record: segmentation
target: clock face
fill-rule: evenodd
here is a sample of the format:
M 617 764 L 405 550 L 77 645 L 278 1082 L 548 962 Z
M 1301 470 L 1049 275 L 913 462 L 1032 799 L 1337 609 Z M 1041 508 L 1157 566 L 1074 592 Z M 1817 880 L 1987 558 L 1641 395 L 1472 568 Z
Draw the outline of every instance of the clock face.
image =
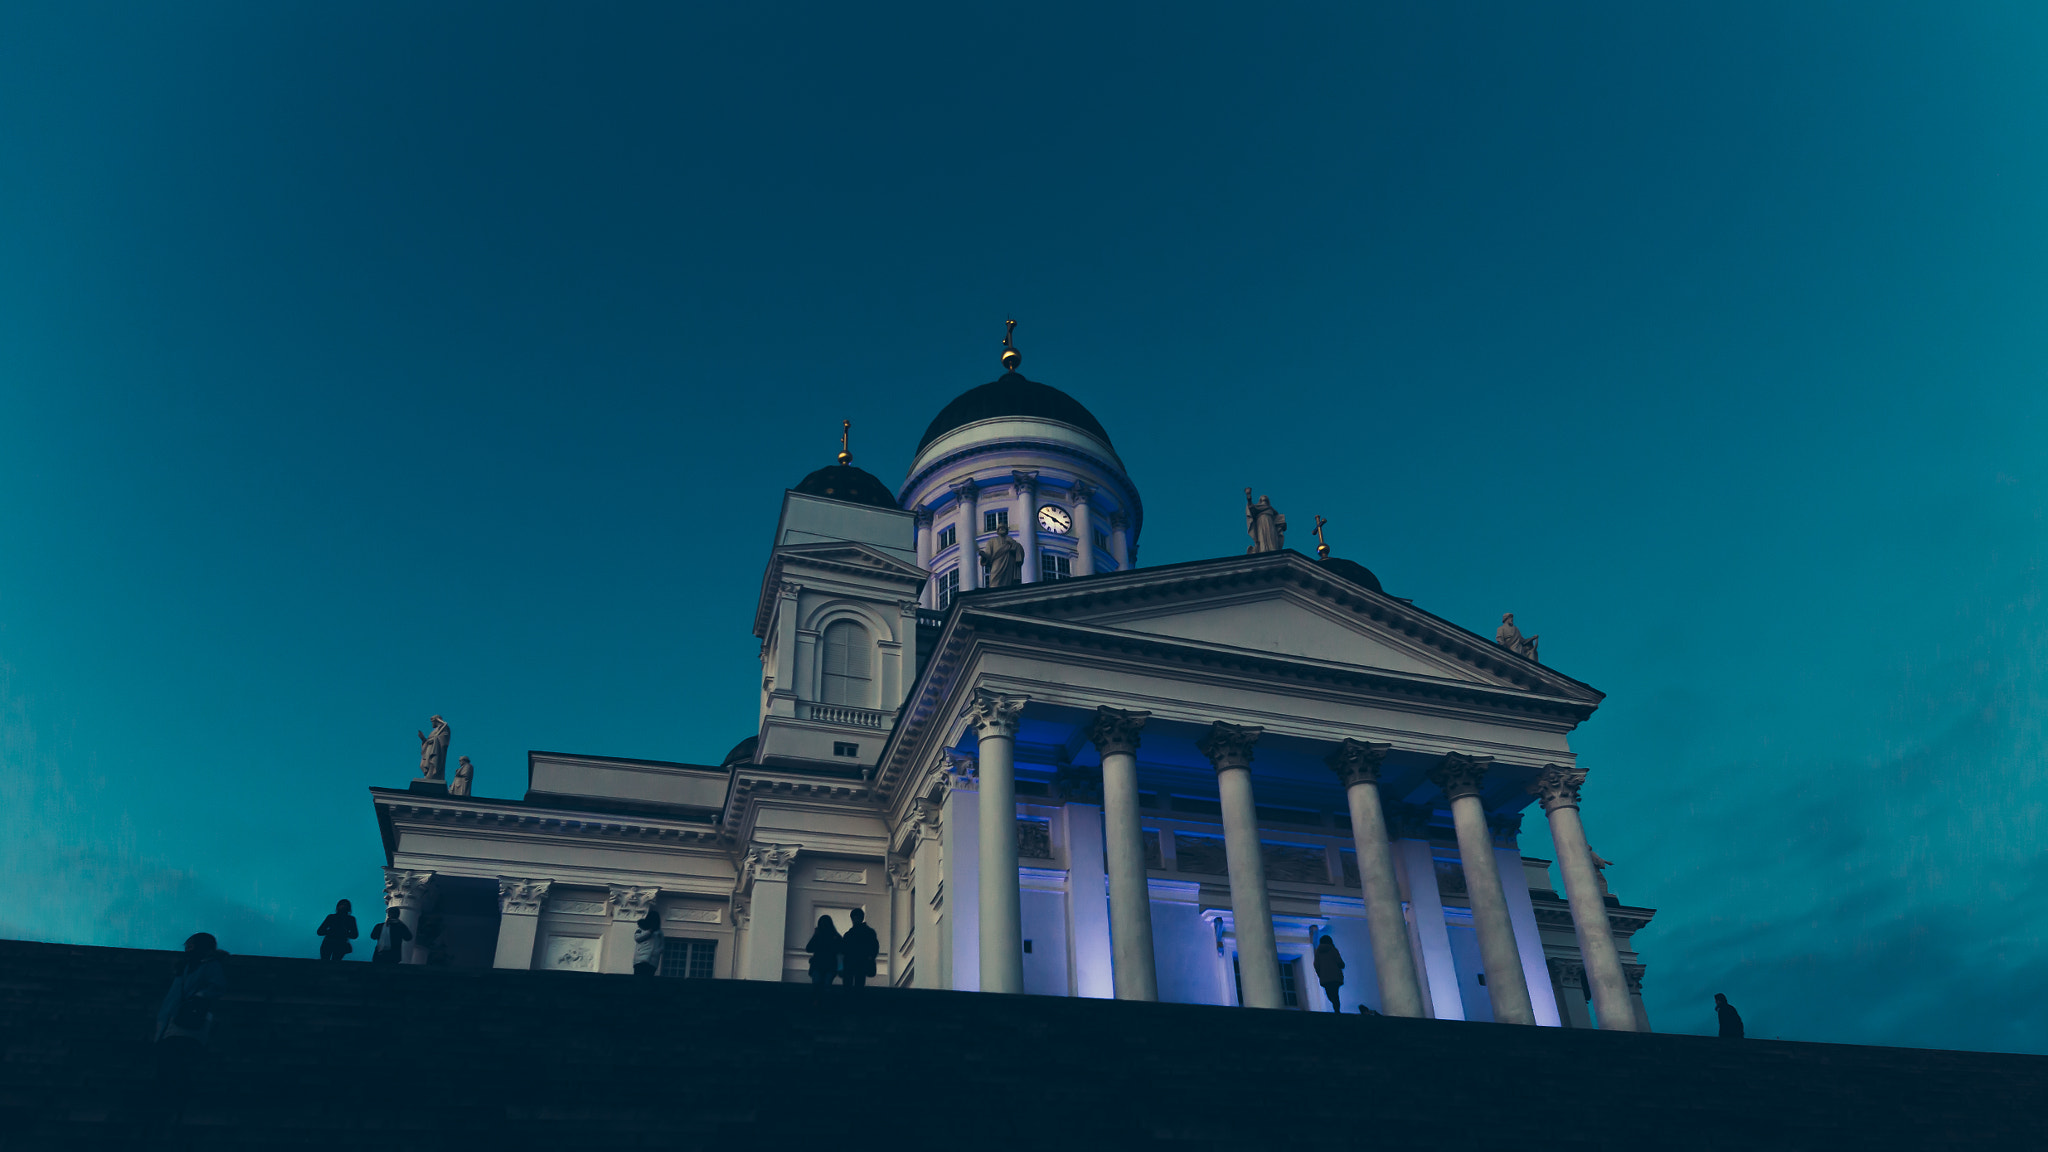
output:
M 1064 534 L 1071 531 L 1072 523 L 1070 514 L 1065 510 L 1053 505 L 1045 505 L 1038 510 L 1038 520 L 1041 528 L 1050 532 Z

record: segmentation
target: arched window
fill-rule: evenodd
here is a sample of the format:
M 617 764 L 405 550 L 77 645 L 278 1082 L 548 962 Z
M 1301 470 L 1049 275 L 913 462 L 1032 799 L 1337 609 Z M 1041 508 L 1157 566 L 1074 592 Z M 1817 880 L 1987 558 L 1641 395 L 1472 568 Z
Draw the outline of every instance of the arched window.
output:
M 870 707 L 870 693 L 872 650 L 868 632 L 860 623 L 842 620 L 829 625 L 823 633 L 824 661 L 822 684 L 822 703 Z

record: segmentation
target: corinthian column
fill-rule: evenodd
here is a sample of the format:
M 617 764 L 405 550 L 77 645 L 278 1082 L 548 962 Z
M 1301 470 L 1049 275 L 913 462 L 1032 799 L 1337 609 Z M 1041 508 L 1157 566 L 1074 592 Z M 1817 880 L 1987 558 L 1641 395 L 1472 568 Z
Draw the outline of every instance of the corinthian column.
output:
M 981 530 L 981 521 L 979 509 L 979 485 L 970 479 L 951 485 L 950 489 L 956 496 L 957 519 L 956 524 L 960 550 L 958 562 L 960 592 L 981 587 L 980 563 L 978 557 L 978 536 Z
M 1036 517 L 1038 486 L 1038 472 L 1021 470 L 1013 472 L 1013 480 L 1016 509 L 1013 518 L 1013 528 L 1024 551 L 1023 564 L 1020 582 L 1037 582 L 1040 578 L 1040 558 L 1039 535 Z
M 1244 1006 L 1278 1009 L 1284 1006 L 1274 929 L 1261 851 L 1249 766 L 1253 746 L 1264 730 L 1256 726 L 1236 726 L 1217 721 L 1198 743 L 1199 750 L 1210 760 L 1217 774 L 1243 999 Z
M 934 552 L 934 519 L 932 511 L 928 506 L 920 505 L 915 509 L 916 545 L 919 566 L 929 572 Z M 933 583 L 929 578 L 920 593 L 920 605 L 929 608 L 935 607 L 933 600 Z
M 1430 774 L 1430 779 L 1442 787 L 1449 798 L 1478 941 L 1494 1017 L 1497 1022 L 1535 1025 L 1536 1021 L 1493 848 L 1493 841 L 1479 792 L 1492 758 L 1451 753 Z
M 1028 698 L 977 690 L 970 714 L 978 735 L 979 819 L 979 931 L 981 991 L 1021 993 L 1023 977 L 1020 894 L 1014 770 L 1014 745 L 1019 715 Z
M 1326 762 L 1346 786 L 1359 870 L 1383 1011 L 1388 1016 L 1427 1017 L 1401 906 L 1395 871 L 1378 789 L 1379 768 L 1392 745 L 1345 739 Z
M 1586 770 L 1549 765 L 1528 790 L 1537 796 L 1547 816 L 1584 965 L 1601 1030 L 1636 1031 L 1636 1011 L 1613 937 L 1603 896 L 1579 815 L 1580 792 Z
M 1092 575 L 1095 571 L 1095 548 L 1093 522 L 1094 489 L 1083 481 L 1077 481 L 1071 491 L 1074 536 L 1077 544 L 1073 575 L 1078 576 Z
M 639 923 L 653 907 L 659 892 L 659 888 L 613 885 L 609 887 L 610 924 L 606 931 L 600 956 L 600 972 L 614 974 L 632 974 L 635 945 L 634 935 Z
M 404 945 L 404 953 L 400 958 L 401 963 L 424 964 L 427 957 L 426 948 L 416 946 L 422 909 L 429 895 L 434 872 L 409 870 L 386 867 L 384 871 L 384 896 L 386 909 L 399 908 L 401 921 L 413 936 L 413 941 Z
M 1115 998 L 1152 1001 L 1158 998 L 1151 912 L 1135 765 L 1140 732 L 1150 713 L 1100 707 L 1087 736 L 1098 750 L 1102 764 L 1106 872 L 1109 889 Z
M 551 884 L 550 879 L 531 879 L 500 876 L 498 880 L 501 918 L 493 966 L 497 968 L 531 969 L 536 940 L 539 913 Z

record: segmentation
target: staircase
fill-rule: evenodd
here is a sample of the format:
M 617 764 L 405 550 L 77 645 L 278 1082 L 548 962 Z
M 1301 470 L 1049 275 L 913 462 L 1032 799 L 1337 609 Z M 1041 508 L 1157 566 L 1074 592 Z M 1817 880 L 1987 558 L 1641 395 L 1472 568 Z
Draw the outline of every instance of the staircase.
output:
M 956 993 L 413 967 L 234 956 L 211 1053 L 175 1124 L 156 1096 L 149 1036 L 174 953 L 0 941 L 0 1149 L 539 1149 L 599 1152 L 646 1148 L 943 1148 L 1486 1149 L 1706 1150 L 2036 1147 L 2048 1145 L 2048 1057 L 1581 1031 L 1207 1007 Z

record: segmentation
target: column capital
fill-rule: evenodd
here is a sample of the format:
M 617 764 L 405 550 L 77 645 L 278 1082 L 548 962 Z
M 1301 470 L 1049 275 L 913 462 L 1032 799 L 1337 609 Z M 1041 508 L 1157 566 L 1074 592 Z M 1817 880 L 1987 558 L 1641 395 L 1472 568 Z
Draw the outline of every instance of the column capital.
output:
M 409 870 L 387 867 L 383 869 L 384 875 L 383 889 L 386 907 L 412 911 L 420 908 L 434 876 L 432 871 Z
M 1390 743 L 1365 742 L 1347 738 L 1326 759 L 1326 763 L 1339 778 L 1346 788 L 1358 784 L 1377 784 L 1380 766 L 1393 747 Z
M 1547 965 L 1554 979 L 1564 988 L 1575 990 L 1583 990 L 1585 986 L 1585 967 L 1583 963 L 1559 958 L 1549 958 Z
M 954 482 L 948 485 L 948 490 L 961 500 L 971 500 L 978 499 L 980 486 L 974 479 L 970 478 L 960 481 Z
M 1111 513 L 1110 522 L 1112 527 L 1118 530 L 1126 529 L 1129 525 L 1129 520 L 1126 514 L 1121 511 L 1116 511 Z
M 1397 840 L 1408 839 L 1427 840 L 1432 810 L 1425 806 L 1394 803 L 1383 806 L 1391 838 Z
M 788 580 L 782 580 L 779 586 L 779 596 L 788 599 L 794 599 L 802 592 L 802 586 L 799 582 Z
M 1197 743 L 1198 750 L 1210 760 L 1214 769 L 1219 772 L 1235 768 L 1247 768 L 1252 758 L 1252 748 L 1263 733 L 1262 726 L 1240 726 L 1219 721 L 1213 722 L 1209 730 Z
M 1039 481 L 1039 473 L 1034 470 L 1017 470 L 1012 472 L 1013 483 L 1019 493 L 1034 493 L 1038 487 Z
M 1448 799 L 1455 801 L 1466 796 L 1478 797 L 1485 776 L 1492 764 L 1491 756 L 1475 756 L 1453 752 L 1445 755 L 1439 764 L 1429 771 L 1429 779 L 1443 789 Z
M 609 902 L 611 918 L 616 922 L 636 922 L 644 918 L 652 908 L 659 893 L 658 887 L 610 885 L 609 890 Z
M 1586 769 L 1564 767 L 1553 764 L 1545 766 L 1541 775 L 1526 789 L 1529 793 L 1537 796 L 1545 813 L 1561 808 L 1578 808 L 1580 804 L 1580 789 L 1587 775 Z
M 946 791 L 979 791 L 979 765 L 976 757 L 949 751 L 946 755 L 947 764 L 939 770 Z
M 943 828 L 940 802 L 925 799 L 912 801 L 910 812 L 911 836 L 914 847 L 923 843 L 940 841 Z
M 1494 846 L 1498 848 L 1517 848 L 1523 818 L 1523 814 L 1519 812 L 1490 815 L 1487 822 Z
M 1646 975 L 1646 965 L 1638 964 L 1622 964 L 1623 973 L 1627 984 L 1628 990 L 1631 995 L 1640 995 L 1644 979 Z
M 1095 487 L 1083 481 L 1078 480 L 1071 486 L 1069 499 L 1076 505 L 1092 505 L 1097 491 Z
M 914 520 L 916 527 L 922 529 L 931 527 L 934 520 L 933 510 L 927 505 L 920 504 L 914 510 Z
M 1113 754 L 1135 754 L 1140 742 L 1141 731 L 1150 715 L 1147 711 L 1120 710 L 1106 706 L 1099 706 L 1094 720 L 1087 730 L 1087 738 L 1103 757 Z
M 768 881 L 787 882 L 790 868 L 799 850 L 799 846 L 772 844 L 755 844 L 748 849 L 741 866 L 742 881 Z
M 500 912 L 504 915 L 518 915 L 537 916 L 552 883 L 552 879 L 533 879 L 498 876 Z
M 977 689 L 969 708 L 970 717 L 979 738 L 1003 737 L 1014 738 L 1018 729 L 1021 710 L 1029 700 L 1029 696 L 1004 694 L 985 689 Z
M 911 888 L 913 880 L 913 866 L 907 862 L 901 863 L 893 862 L 885 865 L 885 874 L 889 888 L 893 890 L 907 891 Z

